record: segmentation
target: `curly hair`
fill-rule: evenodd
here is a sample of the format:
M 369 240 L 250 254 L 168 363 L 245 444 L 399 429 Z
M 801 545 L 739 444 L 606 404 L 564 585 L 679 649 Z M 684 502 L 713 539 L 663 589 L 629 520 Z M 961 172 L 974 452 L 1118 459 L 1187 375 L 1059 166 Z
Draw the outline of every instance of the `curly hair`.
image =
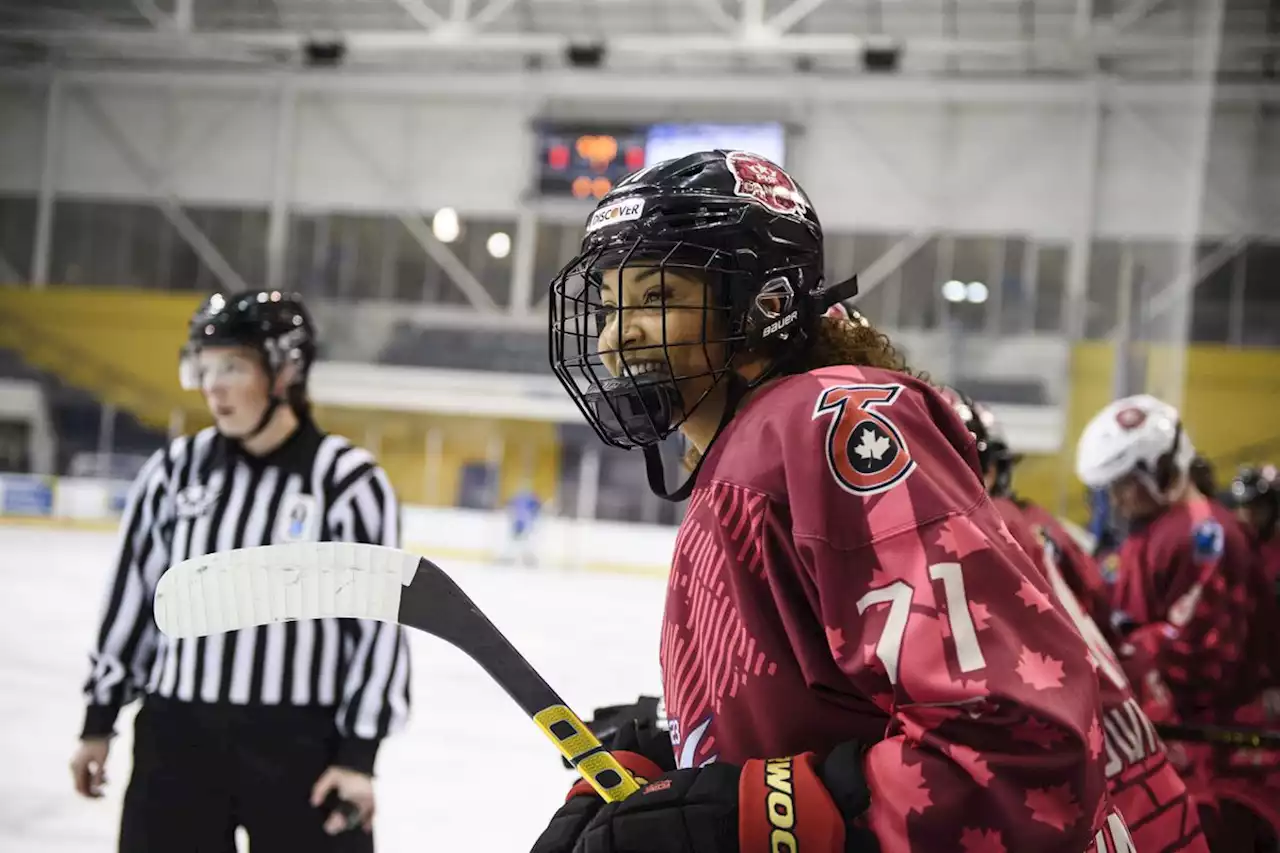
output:
M 796 375 L 823 368 L 844 365 L 866 366 L 899 372 L 927 382 L 929 378 L 926 373 L 916 371 L 908 366 L 905 359 L 884 333 L 878 330 L 862 315 L 854 312 L 848 317 L 824 316 L 820 318 L 817 333 L 813 341 L 800 355 L 783 366 L 779 372 L 779 376 Z M 697 448 L 688 446 L 681 461 L 688 472 L 693 472 L 702 456 Z
M 855 312 L 846 318 L 827 316 L 821 318 L 815 339 L 800 357 L 783 370 L 783 374 L 798 374 L 821 368 L 842 365 L 866 366 L 896 371 L 923 378 L 908 367 L 905 360 L 886 335 L 878 330 L 863 316 Z

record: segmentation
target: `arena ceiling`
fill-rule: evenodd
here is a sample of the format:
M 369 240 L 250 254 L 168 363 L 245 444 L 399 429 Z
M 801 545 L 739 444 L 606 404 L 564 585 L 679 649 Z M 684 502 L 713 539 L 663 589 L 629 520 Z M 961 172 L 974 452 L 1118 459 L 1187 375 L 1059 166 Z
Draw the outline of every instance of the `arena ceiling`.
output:
M 613 72 L 674 70 L 755 73 L 866 73 L 867 49 L 904 75 L 1013 78 L 1077 76 L 1102 72 L 1132 77 L 1176 78 L 1190 76 L 1211 60 L 1225 76 L 1250 78 L 1274 75 L 1280 48 L 1280 0 L 40 0 L 0 0 L 0 58 L 10 64 L 48 63 L 109 65 L 274 67 L 334 63 L 355 70 L 500 71 L 597 67 Z

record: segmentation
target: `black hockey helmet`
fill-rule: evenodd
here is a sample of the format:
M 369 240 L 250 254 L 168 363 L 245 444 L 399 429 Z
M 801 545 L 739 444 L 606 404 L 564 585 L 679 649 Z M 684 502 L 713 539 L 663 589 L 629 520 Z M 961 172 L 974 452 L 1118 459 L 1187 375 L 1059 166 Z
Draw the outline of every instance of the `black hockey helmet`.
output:
M 1280 475 L 1274 465 L 1264 465 L 1262 466 L 1241 466 L 1231 484 L 1231 494 L 1233 501 L 1237 506 L 1241 506 L 1264 502 L 1280 506 Z
M 823 231 L 806 193 L 782 168 L 760 156 L 742 151 L 710 150 L 655 164 L 627 177 L 605 196 L 589 217 L 580 252 L 551 282 L 550 355 L 552 369 L 604 443 L 617 447 L 653 449 L 683 424 L 720 381 L 730 383 L 725 423 L 748 386 L 734 373 L 733 359 L 745 353 L 766 357 L 769 366 L 754 384 L 775 376 L 812 341 L 822 314 L 835 302 L 856 295 L 856 279 L 828 289 L 823 280 Z M 639 309 L 639 305 L 604 306 L 600 296 L 605 274 L 618 275 L 626 268 L 680 271 L 705 281 L 708 286 L 700 341 L 646 345 L 667 368 L 638 374 L 620 359 L 621 375 L 612 376 L 600 356 L 617 352 L 601 348 L 599 339 L 609 316 Z M 709 343 L 724 347 L 726 365 L 695 376 L 675 375 L 670 352 L 675 346 L 706 347 Z M 707 376 L 713 381 L 699 399 L 686 407 L 676 383 Z
M 1256 533 L 1264 542 L 1275 537 L 1280 526 L 1280 473 L 1274 465 L 1267 464 L 1262 466 L 1244 466 L 1239 469 L 1231 485 L 1231 499 L 1236 508 L 1245 508 L 1250 517 L 1249 523 L 1256 528 Z
M 203 347 L 246 346 L 258 351 L 272 384 L 272 398 L 262 420 L 251 435 L 261 431 L 282 400 L 274 392 L 275 379 L 284 368 L 292 366 L 294 371 L 288 390 L 288 402 L 300 416 L 305 414 L 305 389 L 310 369 L 316 357 L 316 338 L 314 325 L 300 295 L 278 291 L 256 290 L 227 295 L 215 293 L 206 300 L 190 320 L 187 339 L 180 360 L 180 380 L 184 389 L 195 390 L 202 386 L 197 356 Z
M 1002 427 L 989 409 L 956 388 L 947 388 L 945 395 L 969 431 L 975 438 L 980 467 L 984 473 L 995 469 L 995 480 L 989 492 L 994 496 L 1007 496 L 1012 494 L 1012 468 L 1021 457 L 1011 451 Z

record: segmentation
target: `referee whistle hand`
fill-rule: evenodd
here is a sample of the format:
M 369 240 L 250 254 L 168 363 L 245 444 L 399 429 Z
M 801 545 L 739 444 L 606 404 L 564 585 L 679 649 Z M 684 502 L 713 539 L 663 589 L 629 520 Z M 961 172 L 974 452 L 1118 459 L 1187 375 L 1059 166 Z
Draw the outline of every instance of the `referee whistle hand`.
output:
M 80 795 L 90 798 L 99 798 L 103 796 L 102 789 L 106 781 L 105 766 L 109 751 L 110 741 L 105 738 L 88 738 L 81 741 L 72 759 L 70 766 L 75 789 Z
M 367 833 L 372 831 L 375 803 L 373 784 L 370 776 L 348 768 L 331 766 L 321 775 L 313 787 L 310 803 L 317 808 L 324 806 L 327 799 L 333 796 L 350 807 L 331 811 L 326 818 L 324 826 L 326 832 L 332 836 L 361 826 Z

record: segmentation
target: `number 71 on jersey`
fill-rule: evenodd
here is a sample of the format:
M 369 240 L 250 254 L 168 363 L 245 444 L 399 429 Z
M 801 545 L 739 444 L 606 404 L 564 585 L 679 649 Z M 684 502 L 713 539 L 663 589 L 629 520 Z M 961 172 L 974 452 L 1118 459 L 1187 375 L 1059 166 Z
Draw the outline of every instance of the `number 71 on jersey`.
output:
M 961 565 L 958 561 L 931 565 L 928 570 L 932 581 L 941 583 L 947 612 L 938 616 L 949 620 L 951 637 L 956 647 L 957 659 L 960 671 L 966 673 L 985 668 L 986 662 L 978 643 L 977 632 L 968 607 Z M 901 650 L 908 622 L 915 589 L 904 580 L 896 580 L 886 585 L 869 591 L 855 602 L 860 616 L 871 606 L 889 603 L 889 612 L 884 627 L 875 649 L 875 655 L 884 667 L 890 683 L 897 685 Z

